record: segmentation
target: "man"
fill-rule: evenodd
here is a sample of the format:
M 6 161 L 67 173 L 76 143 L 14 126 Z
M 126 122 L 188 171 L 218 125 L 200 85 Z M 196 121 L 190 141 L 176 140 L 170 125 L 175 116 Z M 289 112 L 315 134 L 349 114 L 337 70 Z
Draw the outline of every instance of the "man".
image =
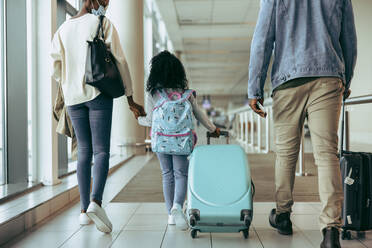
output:
M 324 237 L 320 247 L 340 247 L 339 238 L 339 229 L 341 225 L 341 212 L 343 195 L 341 178 L 337 154 L 338 138 L 338 126 L 342 97 L 347 98 L 350 93 L 349 89 L 356 61 L 356 34 L 351 0 L 261 0 L 261 8 L 251 47 L 251 58 L 249 72 L 248 93 L 251 108 L 257 113 L 264 117 L 264 112 L 258 108 L 257 103 L 263 104 L 263 90 L 268 67 L 272 53 L 274 58 L 271 77 L 273 88 L 273 111 L 276 149 L 277 153 L 275 169 L 276 191 L 276 208 L 271 211 L 269 219 L 270 223 L 281 234 L 292 235 L 292 224 L 290 218 L 291 208 L 293 204 L 293 189 L 295 173 L 304 121 L 307 116 L 312 139 L 315 160 L 318 167 L 319 191 L 322 208 L 319 219 L 320 229 Z

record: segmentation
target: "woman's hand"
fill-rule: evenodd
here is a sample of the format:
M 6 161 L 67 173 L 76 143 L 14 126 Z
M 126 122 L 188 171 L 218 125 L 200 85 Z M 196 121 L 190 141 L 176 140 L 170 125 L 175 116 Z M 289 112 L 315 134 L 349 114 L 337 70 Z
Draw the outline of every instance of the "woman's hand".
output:
M 142 106 L 135 103 L 134 105 L 130 106 L 130 109 L 133 113 L 136 119 L 138 119 L 140 117 L 145 117 L 146 115 L 146 113 L 144 111 Z
M 143 106 L 139 105 L 140 104 L 135 103 L 132 96 L 130 96 L 126 99 L 128 99 L 128 102 L 130 110 L 132 111 L 136 119 L 138 119 L 138 117 L 145 116 L 146 116 L 146 114 L 144 110 Z
M 220 128 L 216 128 L 216 129 L 212 134 L 211 132 L 210 137 L 219 138 L 220 136 Z

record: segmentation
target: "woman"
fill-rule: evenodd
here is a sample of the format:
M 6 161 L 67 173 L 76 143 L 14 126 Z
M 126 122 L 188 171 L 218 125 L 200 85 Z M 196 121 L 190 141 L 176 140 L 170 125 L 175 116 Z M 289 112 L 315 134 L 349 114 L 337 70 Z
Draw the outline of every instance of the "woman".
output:
M 109 168 L 111 124 L 112 120 L 113 99 L 100 93 L 97 89 L 85 83 L 84 78 L 88 41 L 94 39 L 99 23 L 98 15 L 104 15 L 110 0 L 84 0 L 82 8 L 77 15 L 63 23 L 56 33 L 52 42 L 53 76 L 62 86 L 65 102 L 78 142 L 78 158 L 77 173 L 81 204 L 81 213 L 79 219 L 81 225 L 89 224 L 92 219 L 98 230 L 107 233 L 112 232 L 112 225 L 101 205 L 103 193 Z M 123 80 L 129 105 L 136 118 L 145 114 L 142 106 L 135 103 L 132 97 L 132 83 L 127 63 L 121 47 L 117 31 L 110 21 L 106 17 L 103 24 L 106 41 L 115 59 Z M 91 163 L 93 154 L 94 157 L 92 195 L 90 201 L 91 169 Z

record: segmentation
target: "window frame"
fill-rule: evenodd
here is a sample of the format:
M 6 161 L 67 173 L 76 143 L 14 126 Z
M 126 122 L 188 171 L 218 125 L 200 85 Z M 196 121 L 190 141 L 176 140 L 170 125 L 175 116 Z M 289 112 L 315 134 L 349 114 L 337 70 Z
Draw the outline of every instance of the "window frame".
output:
M 27 118 L 28 114 L 27 89 L 27 74 L 27 32 L 15 32 L 12 30 L 27 30 L 26 1 L 13 1 L 5 0 L 5 41 L 5 79 L 4 83 L 5 89 L 5 120 L 6 134 L 5 139 L 6 143 L 7 177 L 6 184 L 28 183 L 28 143 Z
M 71 174 L 76 171 L 76 166 L 73 165 L 77 164 L 69 160 L 68 144 L 68 139 L 65 135 L 58 134 L 58 177 L 61 178 Z M 58 27 L 63 24 L 66 20 L 67 15 L 73 16 L 78 13 L 78 9 L 76 9 L 66 0 L 57 0 L 57 25 Z M 82 5 L 82 1 L 79 1 L 79 7 Z
M 0 186 L 7 184 L 7 169 L 6 150 L 7 152 L 6 145 L 6 138 L 5 140 L 6 135 L 5 114 L 6 109 L 5 104 L 5 94 L 4 96 L 5 88 L 5 62 L 4 64 L 5 58 L 5 48 L 6 44 L 5 35 L 4 36 L 6 22 L 5 21 L 5 14 L 6 10 L 5 5 L 5 0 L 0 0 L 0 13 L 0 20 L 1 18 L 0 27 L 0 38 L 2 42 L 0 44 L 0 69 L 1 73 L 0 84 L 0 93 L 2 97 L 2 102 L 0 102 L 0 106 L 1 110 L 0 120 L 2 123 L 2 127 L 0 131 L 2 135 L 3 149 L 2 153 L 0 170 L 2 171 L 2 176 L 0 179 Z

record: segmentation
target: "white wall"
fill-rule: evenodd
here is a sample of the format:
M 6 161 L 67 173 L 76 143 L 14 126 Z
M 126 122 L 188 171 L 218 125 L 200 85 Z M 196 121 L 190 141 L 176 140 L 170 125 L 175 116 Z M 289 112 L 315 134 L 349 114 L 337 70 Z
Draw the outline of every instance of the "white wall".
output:
M 351 86 L 352 93 L 350 97 L 356 97 L 366 95 L 372 95 L 372 34 L 371 30 L 372 18 L 372 1 L 368 0 L 353 0 L 353 4 L 358 40 L 358 58 L 354 76 Z M 362 105 L 358 105 L 350 106 L 346 109 L 350 112 L 350 149 L 357 151 L 367 151 L 372 152 L 372 104 L 366 104 Z
M 372 94 L 372 34 L 371 30 L 372 18 L 372 1 L 368 0 L 354 0 L 353 3 L 358 42 L 358 55 L 356 67 L 353 80 L 351 85 L 352 93 L 351 97 L 359 96 L 363 95 Z

